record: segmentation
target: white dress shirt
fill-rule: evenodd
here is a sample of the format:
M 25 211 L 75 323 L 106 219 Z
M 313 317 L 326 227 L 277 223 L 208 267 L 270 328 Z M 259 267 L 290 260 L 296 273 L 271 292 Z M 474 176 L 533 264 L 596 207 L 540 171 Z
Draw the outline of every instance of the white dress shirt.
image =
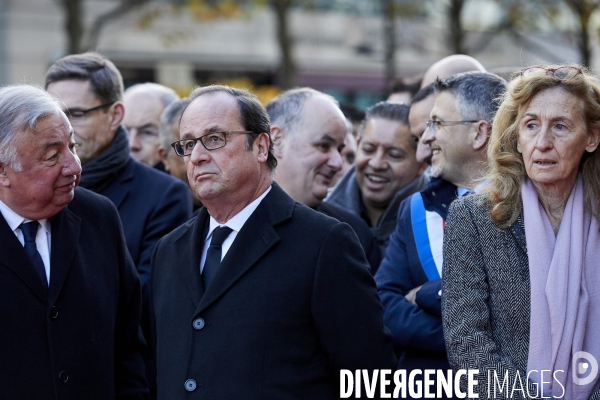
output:
M 40 225 L 37 232 L 36 239 L 36 246 L 44 264 L 47 279 L 49 285 L 50 275 L 50 256 L 51 242 L 50 221 L 47 219 L 38 220 Z M 20 243 L 24 246 L 24 236 L 19 226 L 23 223 L 33 221 L 20 216 L 16 213 L 0 200 L 0 212 L 10 227 L 17 237 Z
M 214 230 L 218 227 L 222 226 L 226 226 L 232 229 L 232 231 L 223 243 L 222 248 L 221 260 L 223 259 L 231 246 L 237 235 L 245 223 L 271 189 L 271 185 L 265 192 L 230 219 L 224 224 L 219 224 L 211 215 L 210 218 L 209 229 L 207 237 L 205 239 L 200 264 L 202 273 L 203 270 L 207 253 Z

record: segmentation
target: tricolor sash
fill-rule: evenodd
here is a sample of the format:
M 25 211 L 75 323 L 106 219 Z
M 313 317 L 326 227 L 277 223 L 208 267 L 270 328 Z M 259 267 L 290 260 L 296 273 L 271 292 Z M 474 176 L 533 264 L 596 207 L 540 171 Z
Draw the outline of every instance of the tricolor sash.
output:
M 421 193 L 417 192 L 411 198 L 411 218 L 413 233 L 419 258 L 424 271 L 427 277 L 430 281 L 440 278 L 442 273 L 443 253 L 443 234 L 445 223 L 444 219 L 437 213 L 425 209 Z

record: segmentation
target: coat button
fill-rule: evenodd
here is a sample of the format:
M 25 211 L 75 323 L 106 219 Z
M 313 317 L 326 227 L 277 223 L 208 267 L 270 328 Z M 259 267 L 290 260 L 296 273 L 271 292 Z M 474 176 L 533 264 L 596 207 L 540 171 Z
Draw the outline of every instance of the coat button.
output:
M 63 371 L 60 372 L 58 377 L 61 382 L 63 383 L 67 383 L 69 379 L 69 376 L 67 372 L 63 370 Z
M 56 306 L 52 306 L 50 312 L 50 316 L 52 319 L 56 319 L 58 316 L 58 308 Z
M 193 328 L 197 330 L 201 330 L 205 326 L 205 322 L 202 318 L 198 318 L 193 321 Z
M 186 391 L 190 392 L 195 390 L 196 388 L 196 384 L 195 380 L 191 379 L 187 379 L 189 380 L 186 380 L 184 386 Z

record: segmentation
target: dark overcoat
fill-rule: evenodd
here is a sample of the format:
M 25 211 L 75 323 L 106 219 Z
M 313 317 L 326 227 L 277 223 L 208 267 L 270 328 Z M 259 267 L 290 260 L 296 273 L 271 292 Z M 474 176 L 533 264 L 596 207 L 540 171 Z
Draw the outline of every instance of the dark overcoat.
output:
M 241 229 L 206 291 L 202 288 L 199 267 L 208 216 L 207 209 L 201 209 L 199 215 L 158 242 L 153 261 L 151 287 L 156 319 L 158 398 L 163 400 L 196 399 L 338 399 L 340 369 L 393 369 L 395 365 L 391 336 L 382 323 L 382 310 L 364 253 L 355 234 L 349 226 L 295 202 L 275 184 Z
M 139 328 L 141 308 L 141 291 L 139 278 L 127 251 L 117 210 L 108 199 L 78 187 L 72 202 L 50 220 L 51 230 L 50 285 L 47 290 L 15 234 L 0 214 L 0 317 L 0 399 L 70 400 L 143 399 L 148 395 L 140 349 L 141 343 Z

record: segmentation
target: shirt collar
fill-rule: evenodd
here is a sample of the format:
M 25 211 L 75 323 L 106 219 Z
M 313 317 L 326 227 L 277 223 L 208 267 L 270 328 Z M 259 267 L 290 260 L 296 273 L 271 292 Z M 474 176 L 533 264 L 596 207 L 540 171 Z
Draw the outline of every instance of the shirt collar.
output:
M 11 209 L 4 203 L 0 200 L 0 212 L 6 221 L 13 232 L 20 228 L 21 223 L 33 221 L 23 217 L 16 213 Z M 48 234 L 49 232 L 49 223 L 48 219 L 42 219 L 38 221 Z
M 264 197 L 268 194 L 272 187 L 270 185 L 263 193 L 263 194 L 256 199 L 234 216 L 228 220 L 225 224 L 220 224 L 210 215 L 209 231 L 206 240 L 212 237 L 212 233 L 218 226 L 226 226 L 230 228 L 237 233 L 239 232 L 245 223 L 255 210 L 258 206 Z

